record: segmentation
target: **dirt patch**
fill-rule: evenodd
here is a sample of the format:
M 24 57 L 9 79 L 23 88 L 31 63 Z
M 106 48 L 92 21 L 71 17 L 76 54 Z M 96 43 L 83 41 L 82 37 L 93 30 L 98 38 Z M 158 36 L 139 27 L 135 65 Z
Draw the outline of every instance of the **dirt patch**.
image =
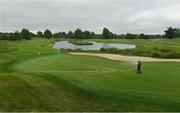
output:
M 115 54 L 106 54 L 94 53 L 90 53 L 76 52 L 72 52 L 68 54 L 77 55 L 81 55 L 92 56 L 96 56 L 105 58 L 113 60 L 124 61 L 136 61 L 140 60 L 144 62 L 180 62 L 180 59 L 166 59 L 154 58 L 146 57 L 132 56 L 119 55 Z

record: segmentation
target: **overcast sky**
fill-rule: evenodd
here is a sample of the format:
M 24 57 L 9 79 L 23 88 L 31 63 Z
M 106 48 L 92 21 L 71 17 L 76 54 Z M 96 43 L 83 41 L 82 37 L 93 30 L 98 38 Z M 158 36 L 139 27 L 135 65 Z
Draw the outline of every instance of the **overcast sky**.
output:
M 77 28 L 84 30 L 88 30 L 93 31 L 97 33 L 101 33 L 104 26 L 108 28 L 113 32 L 118 33 L 141 33 L 156 34 L 163 33 L 163 31 L 166 27 L 171 26 L 176 27 L 180 27 L 180 0 L 0 0 L 0 31 L 11 31 L 20 30 L 23 28 L 27 28 L 32 31 L 35 32 L 39 30 L 43 31 L 47 28 L 53 31 L 53 32 L 74 30 Z

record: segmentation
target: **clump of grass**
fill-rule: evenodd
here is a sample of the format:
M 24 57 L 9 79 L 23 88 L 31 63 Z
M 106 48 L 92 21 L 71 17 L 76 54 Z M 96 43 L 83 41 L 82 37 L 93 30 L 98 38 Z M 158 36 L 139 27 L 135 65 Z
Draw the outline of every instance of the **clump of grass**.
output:
M 61 48 L 60 51 L 61 53 L 65 53 L 65 54 L 69 52 L 65 49 Z
M 55 43 L 52 39 L 50 42 L 51 44 L 55 44 Z

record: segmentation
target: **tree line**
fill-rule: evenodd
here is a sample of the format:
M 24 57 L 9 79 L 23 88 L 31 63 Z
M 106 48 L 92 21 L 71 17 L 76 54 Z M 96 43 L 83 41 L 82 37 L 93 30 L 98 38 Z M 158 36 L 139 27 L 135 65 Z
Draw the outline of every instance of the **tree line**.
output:
M 176 37 L 180 36 L 180 30 L 176 28 L 168 27 L 167 30 L 163 31 L 165 32 L 165 35 L 147 35 L 143 33 L 139 34 L 134 34 L 130 33 L 124 34 L 118 34 L 120 35 L 111 32 L 108 28 L 103 28 L 102 34 L 96 34 L 93 32 L 87 31 L 89 30 L 83 31 L 80 29 L 79 28 L 74 31 L 70 31 L 66 33 L 67 32 L 61 32 L 53 33 L 48 29 L 46 29 L 43 33 L 42 31 L 38 31 L 36 34 L 31 32 L 27 29 L 23 29 L 19 32 L 20 31 L 16 31 L 13 33 L 4 33 L 0 32 L 0 40 L 31 40 L 33 38 L 44 38 L 48 39 L 53 38 L 58 38 L 56 39 L 63 38 L 80 39 L 92 39 L 96 38 L 113 39 L 144 39 L 161 38 L 167 38 L 172 39 Z
M 167 30 L 163 31 L 165 32 L 165 37 L 168 37 L 166 38 L 172 39 L 176 37 L 180 37 L 180 29 L 178 28 L 176 28 L 168 27 Z

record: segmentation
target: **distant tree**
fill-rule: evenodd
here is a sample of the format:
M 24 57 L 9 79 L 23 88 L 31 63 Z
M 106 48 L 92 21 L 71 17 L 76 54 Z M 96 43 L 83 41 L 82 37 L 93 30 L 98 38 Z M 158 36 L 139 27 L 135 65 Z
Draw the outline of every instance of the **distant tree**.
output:
M 62 38 L 62 32 L 58 32 L 58 34 L 57 32 L 58 38 Z
M 30 32 L 31 37 L 37 37 L 37 35 L 32 32 Z
M 117 34 L 113 34 L 113 38 L 117 39 L 118 37 L 118 35 Z
M 72 31 L 69 31 L 67 35 L 68 38 L 74 38 L 74 35 Z
M 74 33 L 74 38 L 78 39 L 82 39 L 83 38 L 83 34 L 82 29 L 81 31 L 78 27 L 77 31 L 76 29 Z
M 121 35 L 118 35 L 118 38 L 122 39 L 127 38 L 127 35 L 123 34 L 119 34 Z
M 156 35 L 152 38 L 163 38 L 163 35 Z
M 96 38 L 96 34 L 93 32 L 90 33 L 90 38 Z
M 110 38 L 110 31 L 106 28 L 103 29 L 102 37 L 106 39 Z
M 21 36 L 19 32 L 20 31 L 15 31 L 13 35 L 13 39 L 16 40 L 21 40 Z
M 60 38 L 58 33 L 54 33 L 53 36 L 55 38 Z
M 56 33 L 52 36 L 56 36 L 53 38 L 66 38 L 67 36 L 66 32 L 60 32 Z
M 170 27 L 168 27 L 166 31 L 165 29 L 165 34 L 166 38 L 173 39 L 175 37 L 175 33 L 177 30 L 177 29 Z
M 139 39 L 145 39 L 145 35 L 146 34 L 142 33 L 139 35 Z
M 48 39 L 52 38 L 52 32 L 48 29 L 47 28 L 44 32 L 44 37 Z
M 66 32 L 62 32 L 61 35 L 62 38 L 66 38 Z
M 0 40 L 4 40 L 4 33 L 0 32 Z
M 43 32 L 39 31 L 37 33 L 38 38 L 39 37 L 43 37 Z
M 126 36 L 127 39 L 135 39 L 136 37 L 136 35 L 135 34 L 127 33 Z
M 91 38 L 91 33 L 88 31 L 84 31 L 83 34 L 85 39 L 87 39 Z
M 10 40 L 17 40 L 15 39 L 14 38 L 14 33 L 7 33 L 7 39 Z
M 144 33 L 142 33 L 139 35 L 139 39 L 149 39 L 151 37 L 147 35 L 145 35 Z M 152 36 L 151 36 L 152 37 Z
M 144 33 L 141 33 L 139 36 L 140 39 L 144 39 L 145 36 Z
M 112 38 L 114 38 L 114 34 L 111 32 L 109 32 L 109 36 L 110 40 Z
M 28 29 L 22 29 L 21 33 L 21 37 L 22 39 L 31 40 L 31 34 Z
M 178 28 L 175 32 L 175 37 L 180 38 L 180 29 Z
M 0 33 L 0 40 L 9 40 L 9 33 Z

